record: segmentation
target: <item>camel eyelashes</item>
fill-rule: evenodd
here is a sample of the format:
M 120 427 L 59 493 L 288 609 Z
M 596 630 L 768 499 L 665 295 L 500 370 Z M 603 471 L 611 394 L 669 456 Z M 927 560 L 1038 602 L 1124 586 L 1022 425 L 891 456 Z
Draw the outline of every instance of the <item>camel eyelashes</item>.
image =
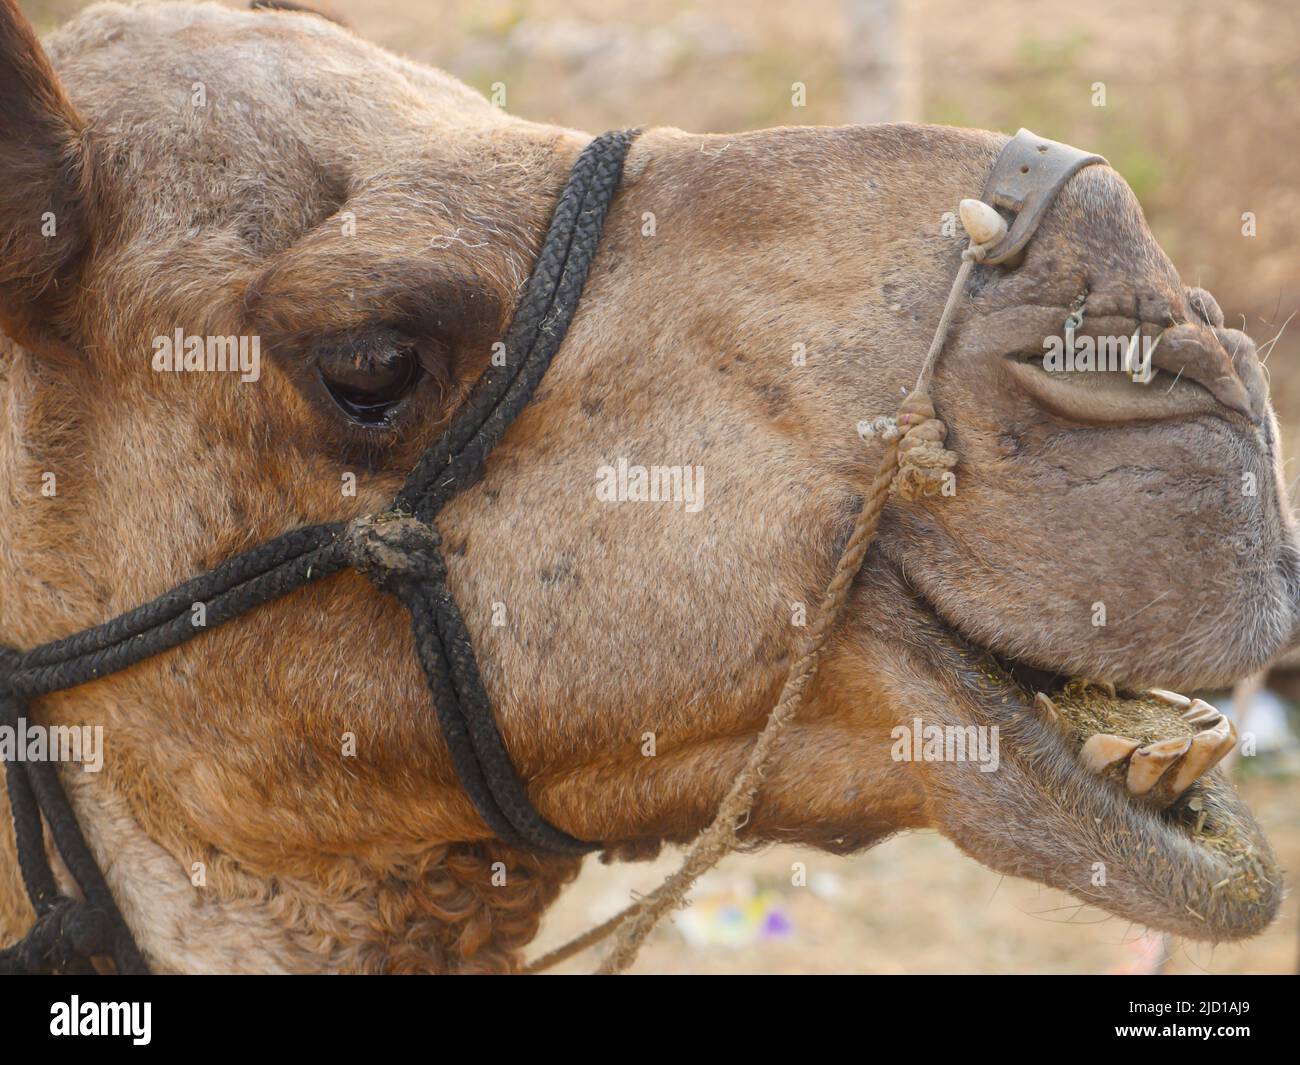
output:
M 418 341 L 394 330 L 386 329 L 375 333 L 341 338 L 319 345 L 312 354 L 319 379 L 336 406 L 352 421 L 365 427 L 390 428 L 403 403 L 412 393 L 426 372 Z

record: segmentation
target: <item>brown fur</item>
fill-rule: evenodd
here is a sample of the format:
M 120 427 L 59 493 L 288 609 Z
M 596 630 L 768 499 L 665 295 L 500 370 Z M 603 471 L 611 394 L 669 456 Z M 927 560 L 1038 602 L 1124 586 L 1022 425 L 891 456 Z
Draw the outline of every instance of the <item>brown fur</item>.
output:
M 240 550 L 303 523 L 352 517 L 383 507 L 481 368 L 525 278 L 560 188 L 587 135 L 512 119 L 446 75 L 402 61 L 313 16 L 190 5 L 93 7 L 47 42 L 58 81 L 4 0 L 0 84 L 0 284 L 6 341 L 0 375 L 0 635 L 22 648 L 104 621 Z M 569 832 L 633 854 L 697 834 L 735 773 L 788 665 L 793 605 L 816 603 L 875 457 L 853 430 L 859 418 L 890 412 L 928 344 L 961 244 L 939 225 L 961 196 L 977 193 L 1003 137 L 928 126 L 781 130 L 720 137 L 653 129 L 638 139 L 577 319 L 537 396 L 494 454 L 486 477 L 440 517 L 452 578 L 509 751 L 541 812 Z M 935 767 L 891 761 L 889 730 L 919 709 L 976 714 L 979 702 L 926 659 L 938 615 L 960 633 L 1041 667 L 1134 683 L 1198 686 L 1252 670 L 1291 635 L 1296 582 L 1291 520 L 1280 504 L 1276 432 L 1232 413 L 1096 431 L 1046 415 L 1007 384 L 999 359 L 1058 323 L 1081 286 L 1114 298 L 1116 324 L 1129 331 L 1149 301 L 1187 319 L 1182 286 L 1115 172 L 1091 167 L 1068 185 L 1016 275 L 979 281 L 941 364 L 934 391 L 963 462 L 955 499 L 889 510 L 853 606 L 765 783 L 748 835 L 851 851 L 905 828 L 937 824 L 988 862 L 1078 889 L 1078 870 L 1033 863 L 963 815 L 963 787 L 1028 817 L 1055 805 L 1031 780 L 938 782 Z M 178 970 L 508 970 L 576 863 L 527 859 L 493 844 L 451 773 L 401 608 L 349 573 L 299 592 L 129 671 L 42 701 L 42 719 L 105 725 L 106 771 L 66 777 L 123 910 L 155 967 Z M 324 400 L 308 363 L 315 344 L 376 323 L 422 336 L 433 373 L 393 431 L 362 434 Z M 261 334 L 263 379 L 247 386 L 224 374 L 152 374 L 150 338 L 182 326 L 188 334 Z M 594 471 L 622 455 L 633 462 L 706 466 L 704 510 L 599 503 Z M 17 936 L 29 921 L 10 851 L 0 850 L 0 928 Z M 71 219 L 65 243 L 41 251 L 29 238 L 44 203 Z M 1141 878 L 1111 908 L 1174 925 Z M 1090 807 L 1082 800 L 1055 813 L 1063 841 Z M 1126 622 L 1099 631 L 1088 623 L 1097 598 Z M 1242 470 L 1259 474 L 1258 496 L 1236 493 Z M 42 472 L 57 473 L 58 496 L 39 495 Z M 357 473 L 357 498 L 340 494 L 343 473 Z M 204 83 L 208 107 L 190 106 L 193 83 Z M 15 156 L 12 129 L 37 133 Z M 1230 546 L 1243 526 L 1254 536 L 1246 552 Z M 205 863 L 206 887 L 191 886 L 193 862 Z M 806 345 L 807 367 L 791 366 L 792 345 Z M 643 733 L 656 733 L 657 756 L 642 756 Z

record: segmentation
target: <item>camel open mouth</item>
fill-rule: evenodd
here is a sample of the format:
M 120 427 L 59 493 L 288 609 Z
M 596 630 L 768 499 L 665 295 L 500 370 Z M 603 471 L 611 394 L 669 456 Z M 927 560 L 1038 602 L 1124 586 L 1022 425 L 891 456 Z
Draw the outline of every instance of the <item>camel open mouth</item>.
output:
M 999 728 L 1000 761 L 994 772 L 969 772 L 962 766 L 943 764 L 929 774 L 929 785 L 953 801 L 933 804 L 940 829 L 971 855 L 997 870 L 1046 882 L 1112 913 L 1161 930 L 1201 940 L 1218 941 L 1242 938 L 1259 932 L 1274 918 L 1282 898 L 1282 876 L 1264 835 L 1218 763 L 1236 742 L 1232 723 L 1208 704 L 1164 691 L 1129 692 L 1040 670 L 976 646 L 926 603 L 940 648 L 932 653 L 939 667 L 956 673 L 961 691 L 952 713 L 963 723 Z

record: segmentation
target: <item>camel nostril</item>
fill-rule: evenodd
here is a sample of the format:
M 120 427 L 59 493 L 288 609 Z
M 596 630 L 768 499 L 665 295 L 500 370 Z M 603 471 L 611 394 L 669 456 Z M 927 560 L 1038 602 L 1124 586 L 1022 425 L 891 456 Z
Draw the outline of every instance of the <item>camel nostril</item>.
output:
M 1256 421 L 1263 419 L 1268 398 L 1268 381 L 1254 342 L 1248 335 L 1241 331 L 1216 327 L 1214 331 L 1218 341 L 1228 353 L 1235 374 L 1247 391 L 1253 416 Z
M 1208 391 L 1223 405 L 1258 423 L 1263 420 L 1267 398 L 1266 382 L 1256 357 L 1253 342 L 1242 332 L 1222 329 L 1197 322 L 1188 322 L 1165 329 L 1152 354 L 1152 363 L 1156 368 L 1197 383 Z
M 1258 424 L 1264 420 L 1268 395 L 1267 381 L 1253 341 L 1243 331 L 1224 328 L 1225 319 L 1221 307 L 1207 290 L 1195 286 L 1184 289 L 1184 298 L 1189 317 L 1187 321 L 1167 328 L 1161 336 L 1153 362 L 1160 369 L 1184 376 L 1203 386 L 1224 405 L 1239 412 Z
M 1225 321 L 1222 310 L 1211 293 L 1200 287 L 1190 287 L 1185 290 L 1186 302 L 1191 310 L 1207 325 L 1222 328 Z

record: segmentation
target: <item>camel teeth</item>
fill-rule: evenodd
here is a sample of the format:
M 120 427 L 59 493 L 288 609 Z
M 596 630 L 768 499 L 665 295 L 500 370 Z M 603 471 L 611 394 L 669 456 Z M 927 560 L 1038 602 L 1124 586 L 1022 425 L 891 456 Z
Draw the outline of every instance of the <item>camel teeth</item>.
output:
M 1128 758 L 1139 746 L 1139 742 L 1127 738 L 1108 734 L 1095 734 L 1086 741 L 1079 754 L 1079 759 L 1084 768 L 1099 774 Z
M 1217 708 L 1198 698 L 1192 699 L 1189 707 L 1181 715 L 1184 720 L 1191 724 L 1199 726 L 1206 726 L 1214 724 L 1221 715 Z
M 1150 697 L 1180 710 L 1185 710 L 1192 704 L 1192 700 L 1178 693 L 1162 689 L 1152 688 L 1147 693 Z
M 1192 738 L 1190 748 L 1177 766 L 1171 771 L 1168 781 L 1160 786 L 1171 803 L 1226 755 L 1236 743 L 1236 730 L 1231 720 L 1221 715 L 1217 723 Z
M 1145 796 L 1152 791 L 1171 766 L 1186 754 L 1192 743 L 1191 738 L 1171 738 L 1150 744 L 1135 751 L 1131 757 L 1126 782 L 1129 792 L 1138 796 Z
M 1203 741 L 1206 747 L 1213 751 L 1213 759 L 1209 765 L 1215 764 L 1230 752 L 1237 743 L 1237 732 L 1235 724 L 1226 715 L 1221 715 L 1218 722 L 1212 727 L 1200 733 L 1195 737 L 1193 741 Z

